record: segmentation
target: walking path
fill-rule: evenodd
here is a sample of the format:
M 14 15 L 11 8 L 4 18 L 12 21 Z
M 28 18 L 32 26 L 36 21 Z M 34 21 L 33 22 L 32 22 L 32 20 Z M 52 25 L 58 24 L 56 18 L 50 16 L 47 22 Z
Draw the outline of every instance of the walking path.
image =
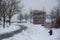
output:
M 23 25 L 19 25 L 21 28 L 15 31 L 9 33 L 1 34 L 0 36 L 0 40 L 7 38 L 14 36 L 14 35 L 19 33 L 23 31 L 21 30 L 26 30 L 27 28 L 27 27 Z

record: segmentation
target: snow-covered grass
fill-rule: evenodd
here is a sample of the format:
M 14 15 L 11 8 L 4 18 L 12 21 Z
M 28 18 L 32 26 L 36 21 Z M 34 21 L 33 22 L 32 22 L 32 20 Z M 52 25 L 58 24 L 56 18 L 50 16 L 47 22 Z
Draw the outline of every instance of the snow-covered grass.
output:
M 2 40 L 60 40 L 60 29 L 53 29 L 53 35 L 50 36 L 48 32 L 49 32 L 49 29 L 47 29 L 40 25 L 36 25 L 31 23 L 21 23 L 20 25 L 23 25 L 28 27 L 28 29 L 27 30 L 23 30 L 21 33 L 17 34 L 12 37 L 5 39 Z M 15 25 L 18 25 L 20 24 L 19 23 L 17 24 L 16 22 Z
M 12 23 L 12 25 L 9 26 L 9 27 L 7 27 L 5 29 L 1 28 L 1 25 L 0 25 L 0 34 L 6 33 L 6 32 L 11 32 L 11 31 L 14 31 L 20 28 L 19 25 L 24 25 L 25 26 L 28 28 L 26 30 L 23 30 L 22 32 L 20 32 L 21 33 L 15 34 L 15 35 L 9 38 L 7 38 L 2 40 L 60 40 L 60 29 L 52 29 L 53 30 L 53 35 L 50 36 L 49 34 L 49 29 L 46 28 L 44 26 L 41 26 L 41 24 L 38 24 L 38 25 L 37 24 L 34 24 L 29 22 L 30 20 L 27 20 L 27 23 L 17 23 L 15 21 L 19 21 L 16 19 L 18 17 L 14 16 L 14 18 L 13 17 L 11 21 L 14 21 L 15 23 Z M 7 26 L 7 23 L 6 26 Z M 16 17 L 16 18 L 15 17 Z M 15 19 L 15 20 L 14 20 Z
M 7 26 L 7 24 L 5 28 L 3 28 L 2 25 L 0 25 L 0 34 L 8 33 L 16 30 L 20 29 L 20 27 L 15 25 L 13 25 Z

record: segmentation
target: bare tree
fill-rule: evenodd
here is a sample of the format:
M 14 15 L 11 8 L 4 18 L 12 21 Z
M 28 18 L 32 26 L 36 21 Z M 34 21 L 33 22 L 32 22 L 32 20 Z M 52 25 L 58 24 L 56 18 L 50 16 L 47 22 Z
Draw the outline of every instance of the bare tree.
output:
M 56 24 L 57 19 L 60 15 L 60 12 L 59 7 L 54 8 L 51 12 L 51 17 L 52 23 L 52 27 L 56 28 L 57 27 Z
M 3 28 L 5 28 L 5 20 L 7 16 L 9 19 L 9 26 L 11 23 L 11 17 L 15 14 L 19 12 L 21 12 L 21 10 L 23 6 L 21 6 L 21 0 L 20 1 L 14 0 L 7 0 L 9 1 L 5 0 L 2 0 L 2 2 L 0 2 L 0 15 L 3 19 Z M 20 2 L 20 6 L 19 4 Z
M 2 0 L 0 0 L 0 7 L 1 5 Z M 1 14 L 0 16 L 0 21 L 1 19 Z
M 8 3 L 8 11 L 9 23 L 10 26 L 11 22 L 11 17 L 15 14 L 21 11 L 22 7 L 21 4 L 21 0 L 20 1 L 14 0 L 9 0 Z M 20 2 L 20 6 L 19 4 Z
M 23 16 L 21 12 L 18 16 L 18 20 L 20 20 L 20 24 L 23 19 Z
M 55 25 L 56 18 L 57 14 L 56 16 L 56 11 L 54 10 L 51 11 L 51 17 L 50 15 L 51 19 L 51 27 L 54 27 Z
M 28 19 L 28 17 L 29 17 L 27 13 L 24 15 L 24 16 L 26 23 Z
M 5 19 L 7 15 L 7 5 L 5 0 L 3 0 L 0 4 L 0 15 L 3 19 L 3 28 L 5 28 Z
M 58 6 L 57 6 L 51 11 L 51 15 L 52 23 L 52 27 L 58 27 L 56 25 L 58 17 L 60 16 L 60 0 L 58 0 Z
M 32 10 L 31 8 L 30 13 L 30 23 L 33 18 L 32 11 Z

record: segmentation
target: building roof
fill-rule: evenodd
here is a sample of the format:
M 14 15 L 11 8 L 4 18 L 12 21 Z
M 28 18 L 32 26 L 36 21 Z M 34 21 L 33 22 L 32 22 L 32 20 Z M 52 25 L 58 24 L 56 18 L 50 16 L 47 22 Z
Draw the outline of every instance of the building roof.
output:
M 41 14 L 46 13 L 45 11 L 37 10 L 33 10 L 32 12 L 33 14 L 37 13 Z

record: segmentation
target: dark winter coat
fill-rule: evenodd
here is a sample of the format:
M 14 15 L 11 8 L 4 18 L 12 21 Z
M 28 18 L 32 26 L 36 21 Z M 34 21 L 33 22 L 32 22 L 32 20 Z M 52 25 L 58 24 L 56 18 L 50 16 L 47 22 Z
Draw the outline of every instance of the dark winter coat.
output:
M 52 35 L 53 33 L 51 29 L 49 32 L 49 35 Z

